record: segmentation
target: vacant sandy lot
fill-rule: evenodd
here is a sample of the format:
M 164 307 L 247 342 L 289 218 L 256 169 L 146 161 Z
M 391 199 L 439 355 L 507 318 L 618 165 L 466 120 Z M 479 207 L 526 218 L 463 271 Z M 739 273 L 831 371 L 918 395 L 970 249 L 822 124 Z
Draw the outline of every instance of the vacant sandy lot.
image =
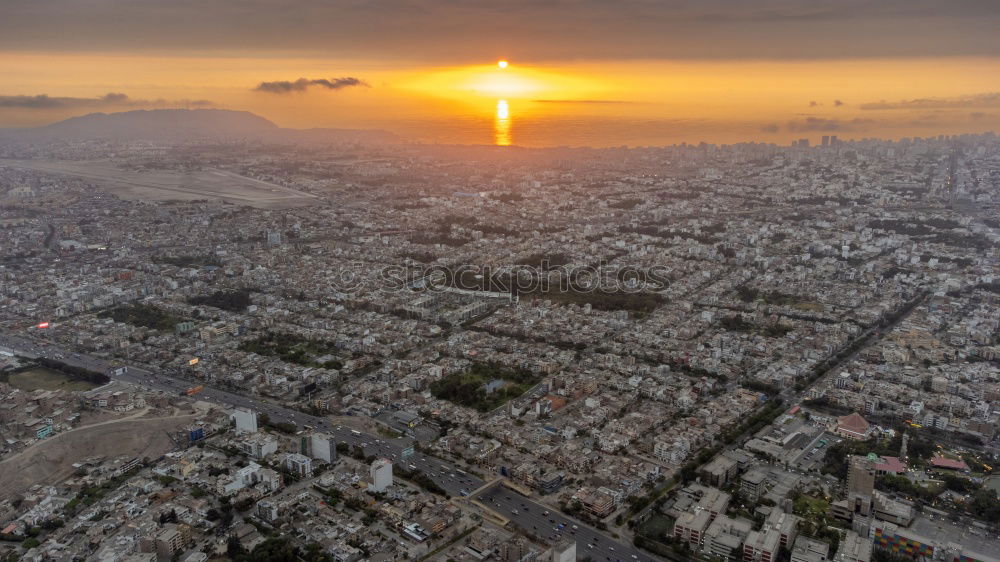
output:
M 0 462 L 0 500 L 22 493 L 34 484 L 56 484 L 73 474 L 72 465 L 89 457 L 98 456 L 114 457 L 120 455 L 155 458 L 173 449 L 173 444 L 166 433 L 179 430 L 201 416 L 201 411 L 189 415 L 149 418 L 125 418 L 82 427 L 52 436 L 13 456 Z
M 104 161 L 17 160 L 0 160 L 0 165 L 21 169 L 32 170 L 84 179 L 124 199 L 157 201 L 174 200 L 196 200 L 200 199 L 221 200 L 263 208 L 286 208 L 304 206 L 312 203 L 316 196 L 304 192 L 218 169 L 209 169 L 193 172 L 182 172 L 163 170 L 140 172 L 117 168 L 113 162 Z

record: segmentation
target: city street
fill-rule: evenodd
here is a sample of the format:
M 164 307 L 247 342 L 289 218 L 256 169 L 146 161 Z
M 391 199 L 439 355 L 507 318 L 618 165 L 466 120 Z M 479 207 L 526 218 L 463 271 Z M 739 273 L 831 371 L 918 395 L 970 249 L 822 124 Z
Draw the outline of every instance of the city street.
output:
M 307 425 L 332 435 L 338 443 L 361 446 L 366 454 L 389 458 L 397 465 L 421 471 L 452 496 L 468 495 L 485 484 L 483 480 L 465 472 L 451 463 L 417 451 L 407 458 L 401 458 L 403 450 L 413 444 L 411 439 L 387 439 L 331 423 L 327 420 L 278 405 L 265 400 L 205 386 L 194 398 L 229 407 L 241 407 L 267 414 L 272 421 L 293 423 L 302 428 Z M 543 512 L 552 508 L 542 506 L 506 488 L 494 486 L 474 497 L 512 521 L 514 525 L 543 539 L 559 534 L 553 529 L 560 521 L 568 525 L 561 531 L 563 538 L 576 538 L 580 558 L 589 556 L 594 560 L 656 560 L 652 556 L 614 540 L 596 530 L 557 512 L 542 517 Z M 0 333 L 0 346 L 26 357 L 46 357 L 99 372 L 109 372 L 113 363 L 96 357 L 69 351 L 58 346 L 21 337 Z M 153 389 L 178 394 L 194 385 L 190 382 L 129 365 L 126 373 L 111 378 Z
M 330 423 L 328 420 L 278 405 L 263 399 L 239 394 L 207 386 L 193 398 L 215 403 L 227 407 L 241 407 L 267 414 L 272 421 L 292 423 L 303 429 L 308 425 L 333 436 L 336 440 L 352 446 L 361 446 L 366 454 L 390 458 L 399 465 L 410 465 L 426 474 L 451 495 L 458 496 L 463 491 L 470 492 L 485 484 L 482 480 L 459 470 L 448 462 L 416 452 L 407 459 L 401 459 L 402 451 L 413 443 L 408 439 L 387 439 Z M 113 367 L 111 362 L 83 354 L 68 351 L 57 346 L 11 335 L 0 335 L 0 346 L 7 347 L 19 354 L 28 357 L 45 357 L 106 374 Z M 178 394 L 196 384 L 190 381 L 174 378 L 130 365 L 125 374 L 112 376 L 112 380 L 119 380 L 174 394 Z
M 504 486 L 498 484 L 488 488 L 473 497 L 489 508 L 509 519 L 518 527 L 527 533 L 537 536 L 539 540 L 552 544 L 566 538 L 577 541 L 577 558 L 582 559 L 588 557 L 595 561 L 657 560 L 654 557 L 631 546 L 627 546 L 574 519 L 555 511 L 550 507 L 539 504 Z

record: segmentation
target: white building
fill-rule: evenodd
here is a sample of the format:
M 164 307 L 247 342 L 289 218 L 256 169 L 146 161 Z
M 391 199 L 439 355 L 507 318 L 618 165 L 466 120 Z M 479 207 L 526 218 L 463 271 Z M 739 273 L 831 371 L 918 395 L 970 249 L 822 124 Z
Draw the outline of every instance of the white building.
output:
M 322 433 L 314 433 L 310 436 L 309 449 L 310 455 L 312 458 L 324 461 L 328 463 L 333 463 L 337 458 L 336 441 L 330 435 Z
M 237 435 L 248 433 L 254 433 L 258 431 L 257 416 L 255 412 L 251 410 L 243 408 L 240 408 L 233 411 L 230 418 L 234 420 Z
M 576 549 L 576 542 L 572 540 L 564 540 L 552 548 L 552 562 L 574 562 L 577 560 Z
M 393 484 L 392 461 L 383 458 L 373 461 L 370 468 L 371 485 L 369 489 L 374 492 L 384 492 L 387 488 Z
M 263 459 L 269 455 L 275 453 L 278 448 L 278 442 L 273 436 L 265 434 L 259 434 L 255 433 L 240 441 L 237 444 L 241 451 L 257 459 Z
M 312 459 L 304 455 L 297 453 L 291 453 L 286 456 L 284 464 L 285 468 L 291 472 L 303 477 L 307 477 L 311 475 L 312 469 Z
M 263 468 L 256 463 L 250 462 L 247 466 L 240 469 L 230 475 L 223 475 L 217 482 L 217 494 L 224 496 L 229 496 L 257 482 L 257 474 Z

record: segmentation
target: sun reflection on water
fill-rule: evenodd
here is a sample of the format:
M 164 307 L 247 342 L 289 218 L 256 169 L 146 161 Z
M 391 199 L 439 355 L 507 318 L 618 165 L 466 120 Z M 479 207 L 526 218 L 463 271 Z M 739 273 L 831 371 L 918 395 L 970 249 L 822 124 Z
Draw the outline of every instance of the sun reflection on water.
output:
M 494 128 L 495 144 L 498 146 L 509 146 L 512 144 L 511 123 L 509 107 L 507 100 L 497 100 L 496 113 L 494 123 Z

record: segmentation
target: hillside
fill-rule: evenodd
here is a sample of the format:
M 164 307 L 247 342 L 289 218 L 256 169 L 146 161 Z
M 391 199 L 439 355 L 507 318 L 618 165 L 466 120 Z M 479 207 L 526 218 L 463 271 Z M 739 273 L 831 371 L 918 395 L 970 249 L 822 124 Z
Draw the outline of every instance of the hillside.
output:
M 218 109 L 160 109 L 156 110 L 139 110 L 115 113 L 94 113 L 68 119 L 36 128 L 0 129 L 0 140 L 8 142 L 40 142 L 70 140 L 94 140 L 98 139 L 119 140 L 181 141 L 204 140 L 249 140 L 269 142 L 314 143 L 347 142 L 364 142 L 373 143 L 398 142 L 399 138 L 392 133 L 377 130 L 327 129 L 310 129 L 304 130 L 280 128 L 271 121 L 249 112 Z

